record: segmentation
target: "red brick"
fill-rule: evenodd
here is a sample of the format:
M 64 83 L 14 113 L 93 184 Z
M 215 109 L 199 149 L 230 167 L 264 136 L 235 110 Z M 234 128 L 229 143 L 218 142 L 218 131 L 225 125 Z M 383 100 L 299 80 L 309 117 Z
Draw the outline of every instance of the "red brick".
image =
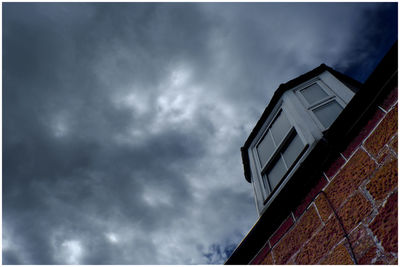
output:
M 269 252 L 259 264 L 262 265 L 273 265 L 274 263 L 272 256 L 271 252 L 270 254 Z
M 349 235 L 349 239 L 351 243 L 355 256 L 358 260 L 361 259 L 364 254 L 373 247 L 375 247 L 375 244 L 373 239 L 369 234 L 366 228 L 361 224 Z
M 287 261 L 285 265 L 296 265 L 295 260 L 294 262 L 294 257 L 293 257 L 288 260 L 290 261 Z
M 314 186 L 303 200 L 301 204 L 298 206 L 294 212 L 294 217 L 295 215 L 296 219 L 300 217 L 302 213 L 303 213 L 314 198 L 322 189 L 327 183 L 327 182 L 326 178 L 322 176 L 318 182 L 316 186 Z
M 374 198 L 376 200 L 381 200 L 385 198 L 389 193 L 393 191 L 393 189 L 397 188 L 398 172 L 398 168 L 397 159 L 391 158 L 386 161 L 384 165 L 380 167 L 376 173 L 373 176 L 370 181 L 366 186 L 366 188 Z
M 391 155 L 391 151 L 388 146 L 384 146 L 380 151 L 376 157 L 376 159 L 378 163 L 379 164 L 383 162 L 384 162 L 384 161 L 387 157 L 387 156 Z
M 250 264 L 259 264 L 263 261 L 270 251 L 270 246 L 268 242 L 267 242 L 263 248 L 253 260 L 252 260 Z
M 345 162 L 345 161 L 342 156 L 339 155 L 335 161 L 333 162 L 332 163 L 329 167 L 325 172 L 328 178 L 332 178 L 340 168 L 341 167 L 342 167 Z
M 381 105 L 386 111 L 389 111 L 392 106 L 396 103 L 398 96 L 398 87 L 394 88 L 386 98 Z
M 389 261 L 388 260 L 385 256 L 381 255 L 380 254 L 378 248 L 374 247 L 371 247 L 363 256 L 358 259 L 358 264 L 363 265 L 372 265 L 370 264 L 377 265 L 387 265 Z
M 321 258 L 329 252 L 331 248 L 341 240 L 345 236 L 338 222 L 335 217 L 332 217 L 322 229 L 315 235 L 312 238 L 301 250 L 296 258 L 296 262 L 303 265 L 306 264 L 317 264 Z
M 397 155 L 398 151 L 398 137 L 397 135 L 390 141 L 389 146 L 393 149 L 394 153 L 395 151 Z
M 319 213 L 321 217 L 324 222 L 327 222 L 330 216 L 333 212 L 333 211 L 327 200 L 326 196 L 321 193 L 316 199 L 315 203 L 317 207 Z
M 382 256 L 378 258 L 374 263 L 374 265 L 387 265 L 387 260 L 386 262 L 385 257 Z
M 358 260 L 358 264 L 364 265 L 368 265 L 373 264 L 373 260 L 377 258 L 377 249 L 376 247 L 372 247 Z
M 360 222 L 368 215 L 372 212 L 372 206 L 370 202 L 357 190 L 356 194 L 351 197 L 343 206 L 338 212 L 338 216 L 342 221 L 343 225 L 347 232 L 349 232 Z
M 355 263 L 354 262 L 351 257 L 345 246 L 343 244 L 339 244 L 329 256 L 320 263 L 323 265 L 352 265 Z
M 349 195 L 355 191 L 362 182 L 370 176 L 375 169 L 376 165 L 366 152 L 361 149 L 359 149 L 346 164 L 329 184 L 325 191 L 328 196 L 330 201 L 336 210 L 346 199 Z
M 271 246 L 274 246 L 282 237 L 290 228 L 293 224 L 294 222 L 291 215 L 280 225 L 280 226 L 276 232 L 274 233 L 270 239 Z
M 398 202 L 397 192 L 390 196 L 384 206 L 380 209 L 378 214 L 373 221 L 369 226 L 369 227 L 381 243 L 385 250 L 385 251 L 398 253 L 398 224 L 397 226 L 398 219 L 397 210 Z
M 397 106 L 389 112 L 366 141 L 364 146 L 366 147 L 367 151 L 369 151 L 372 155 L 376 157 L 380 151 L 384 146 L 390 140 L 393 135 L 397 133 L 398 127 L 398 111 Z
M 321 224 L 321 222 L 316 212 L 315 207 L 311 206 L 300 219 L 291 231 L 288 232 L 277 244 L 273 249 L 273 251 L 275 258 L 276 264 L 282 264 L 286 263 L 293 254 L 298 251 L 301 246 L 307 241 Z
M 382 118 L 385 114 L 385 113 L 378 108 L 377 108 L 374 114 L 371 118 L 362 129 L 358 135 L 353 139 L 342 154 L 348 159 L 352 153 L 356 150 L 365 138 L 369 135 L 372 130 Z

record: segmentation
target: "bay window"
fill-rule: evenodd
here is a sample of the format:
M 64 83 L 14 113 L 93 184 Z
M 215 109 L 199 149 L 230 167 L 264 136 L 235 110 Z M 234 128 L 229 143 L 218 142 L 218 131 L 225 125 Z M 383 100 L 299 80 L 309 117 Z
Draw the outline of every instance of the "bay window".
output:
M 315 75 L 306 78 L 302 76 L 291 81 L 279 88 L 268 105 L 259 121 L 243 147 L 248 153 L 244 158 L 246 180 L 253 183 L 257 208 L 260 214 L 265 211 L 288 184 L 291 179 L 317 144 L 351 99 L 355 93 L 344 83 L 326 70 Z

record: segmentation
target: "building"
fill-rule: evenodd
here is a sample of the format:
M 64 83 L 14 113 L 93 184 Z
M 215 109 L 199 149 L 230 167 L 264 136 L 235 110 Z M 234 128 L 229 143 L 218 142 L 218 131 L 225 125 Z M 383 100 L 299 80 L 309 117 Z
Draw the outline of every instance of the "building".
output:
M 358 82 L 324 65 L 286 83 L 280 85 L 241 150 L 246 180 L 253 185 L 259 218 L 253 227 L 231 255 L 225 264 L 397 264 L 398 251 L 397 198 L 397 120 L 397 59 L 397 41 L 363 85 Z

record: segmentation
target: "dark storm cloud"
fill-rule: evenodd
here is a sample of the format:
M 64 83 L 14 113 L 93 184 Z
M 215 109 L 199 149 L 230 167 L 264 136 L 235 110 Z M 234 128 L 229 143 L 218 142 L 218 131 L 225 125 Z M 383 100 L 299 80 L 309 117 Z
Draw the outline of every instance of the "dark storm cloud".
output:
M 287 4 L 259 3 L 246 4 L 122 3 L 118 4 L 84 3 L 3 3 L 3 264 L 181 264 L 222 263 L 257 219 L 251 187 L 244 181 L 239 150 L 275 88 L 280 84 L 324 62 L 362 80 L 396 39 L 397 4 Z
M 393 8 L 393 4 L 389 3 L 378 5 L 376 8 L 363 10 L 362 16 L 369 18 L 361 22 L 358 29 L 358 32 L 363 32 L 364 37 L 362 42 L 356 39 L 352 40 L 352 44 L 349 48 L 348 56 L 348 60 L 341 62 L 345 64 L 338 63 L 336 67 L 348 75 L 356 78 L 361 81 L 365 81 L 373 70 L 384 56 L 388 49 L 388 46 L 396 41 L 398 31 L 397 27 L 398 23 L 398 18 L 397 9 Z

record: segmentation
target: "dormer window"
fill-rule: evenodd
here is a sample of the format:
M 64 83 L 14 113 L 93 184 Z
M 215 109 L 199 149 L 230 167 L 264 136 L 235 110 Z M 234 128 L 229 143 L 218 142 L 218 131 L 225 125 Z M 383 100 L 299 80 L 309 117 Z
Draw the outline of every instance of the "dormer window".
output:
M 260 214 L 272 203 L 296 172 L 315 146 L 339 115 L 354 95 L 354 88 L 360 85 L 355 81 L 323 65 L 314 70 L 283 85 L 276 91 L 270 103 L 265 110 L 261 118 L 252 132 L 242 149 L 246 179 L 253 184 L 257 208 Z
M 326 130 L 332 124 L 343 109 L 345 105 L 345 103 L 336 97 L 335 93 L 326 86 L 323 82 L 319 80 L 309 85 L 304 88 L 297 90 L 297 94 L 306 108 L 308 109 L 311 115 L 321 129 L 322 130 Z

